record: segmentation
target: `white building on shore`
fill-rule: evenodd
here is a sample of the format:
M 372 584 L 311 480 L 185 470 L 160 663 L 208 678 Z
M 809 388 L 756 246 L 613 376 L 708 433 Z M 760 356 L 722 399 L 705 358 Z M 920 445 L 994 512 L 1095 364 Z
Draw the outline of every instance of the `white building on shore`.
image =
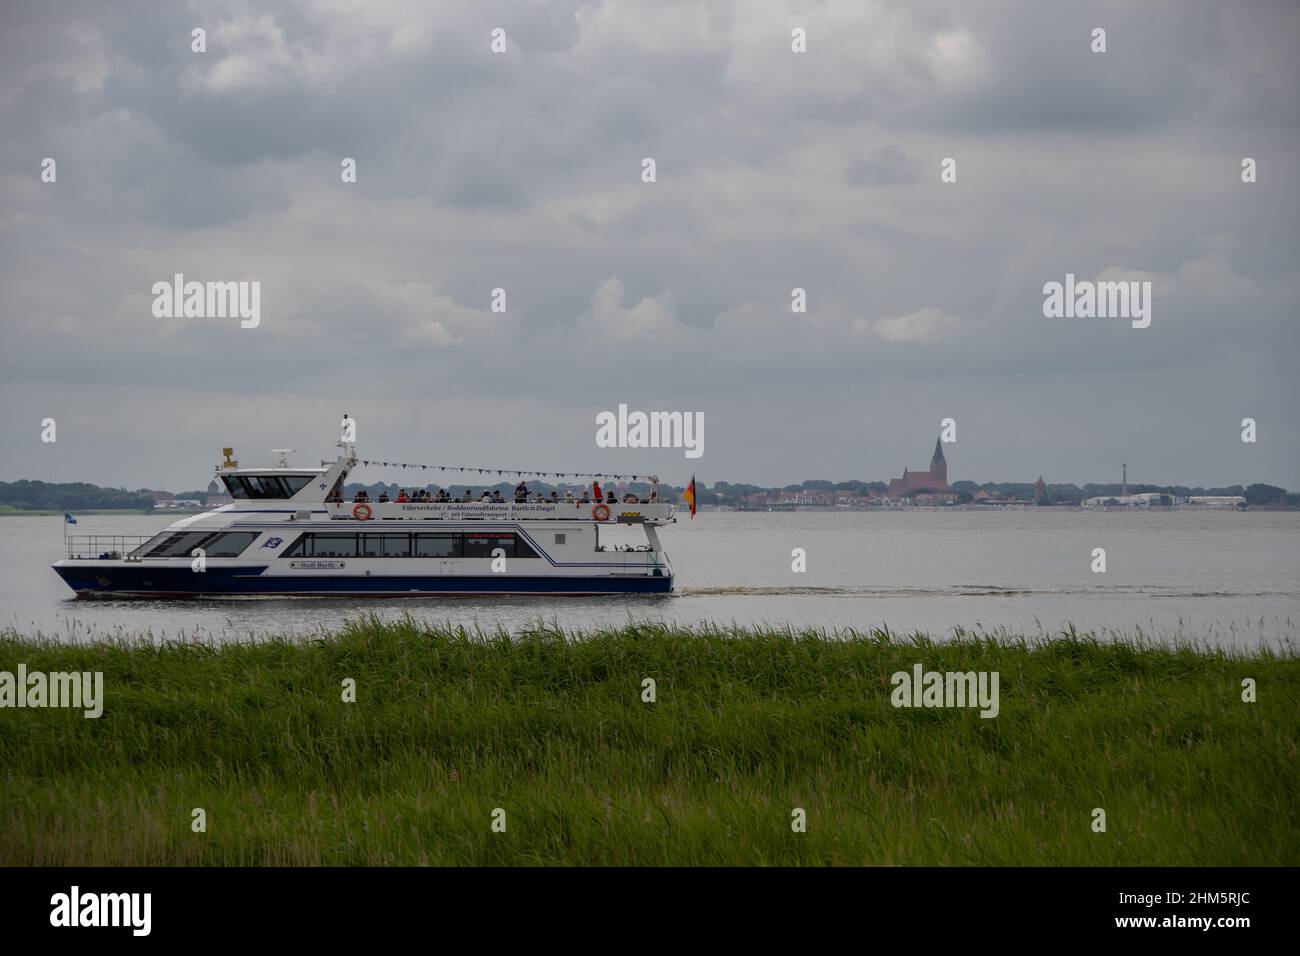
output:
M 1195 496 L 1185 497 L 1164 493 L 1140 493 L 1131 495 L 1097 496 L 1086 499 L 1083 503 L 1084 507 L 1095 508 L 1120 507 L 1135 508 L 1160 508 L 1191 507 L 1225 509 L 1246 507 L 1246 498 L 1239 496 Z

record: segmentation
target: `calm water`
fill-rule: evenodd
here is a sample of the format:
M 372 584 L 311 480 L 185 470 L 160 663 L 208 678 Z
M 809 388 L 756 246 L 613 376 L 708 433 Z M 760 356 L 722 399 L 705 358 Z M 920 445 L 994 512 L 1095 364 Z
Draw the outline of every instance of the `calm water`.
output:
M 240 638 L 274 633 L 304 635 L 371 612 L 390 618 L 408 614 L 429 621 L 512 629 L 543 619 L 570 628 L 587 629 L 645 619 L 682 623 L 788 623 L 798 627 L 862 629 L 886 624 L 895 631 L 924 630 L 940 636 L 957 625 L 1035 633 L 1072 623 L 1081 629 L 1142 630 L 1167 639 L 1179 634 L 1227 646 L 1294 643 L 1300 620 L 1300 513 L 1228 512 L 1105 513 L 1042 509 L 1000 513 L 928 511 L 873 513 L 704 513 L 660 531 L 676 570 L 678 593 L 669 596 L 616 598 L 266 599 L 249 598 L 170 602 L 76 600 L 47 565 L 62 556 L 62 518 L 0 518 L 0 626 L 67 639 L 109 633 Z M 152 534 L 169 523 L 166 517 L 86 515 L 75 532 Z M 1091 550 L 1099 546 L 1107 551 L 1107 574 L 1091 573 Z M 807 552 L 807 573 L 793 574 L 791 552 L 796 546 Z

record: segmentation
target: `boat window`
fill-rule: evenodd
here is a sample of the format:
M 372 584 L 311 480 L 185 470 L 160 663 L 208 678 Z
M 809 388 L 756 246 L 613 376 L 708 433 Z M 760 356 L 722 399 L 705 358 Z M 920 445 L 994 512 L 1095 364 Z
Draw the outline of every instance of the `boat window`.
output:
M 281 552 L 279 556 L 283 558 L 298 557 L 304 557 L 308 552 L 308 547 L 313 535 L 309 533 L 302 535 Z
M 410 536 L 405 534 L 389 534 L 384 536 L 383 557 L 411 557 L 411 547 Z
M 456 553 L 456 536 L 451 534 L 428 534 L 422 533 L 416 535 L 415 557 L 454 557 Z
M 517 558 L 537 558 L 538 554 L 529 543 L 520 536 L 515 535 L 515 549 L 514 556 Z M 556 537 L 562 538 L 562 535 Z
M 150 551 L 172 536 L 172 532 L 163 532 L 147 540 L 130 553 L 130 557 L 143 557 Z
M 362 544 L 361 557 L 411 557 L 409 534 L 364 534 L 362 538 Z
M 311 541 L 308 545 L 311 549 L 311 557 L 354 557 L 358 556 L 357 539 L 356 534 L 345 534 L 323 533 L 311 535 Z
M 503 534 L 483 533 L 481 534 L 464 534 L 463 539 L 463 557 L 470 558 L 491 558 L 495 549 L 501 548 L 507 557 L 514 556 L 514 535 L 509 533 Z
M 218 535 L 203 546 L 207 557 L 237 557 L 259 536 L 259 532 L 225 532 Z
M 289 499 L 307 484 L 316 476 L 308 475 L 280 475 L 262 476 L 240 475 L 222 475 L 222 479 L 233 499 Z
M 201 546 L 203 542 L 214 536 L 213 531 L 203 531 L 199 532 L 171 532 L 162 534 L 152 539 L 135 552 L 136 556 L 151 557 L 165 557 L 188 556 L 193 549 Z

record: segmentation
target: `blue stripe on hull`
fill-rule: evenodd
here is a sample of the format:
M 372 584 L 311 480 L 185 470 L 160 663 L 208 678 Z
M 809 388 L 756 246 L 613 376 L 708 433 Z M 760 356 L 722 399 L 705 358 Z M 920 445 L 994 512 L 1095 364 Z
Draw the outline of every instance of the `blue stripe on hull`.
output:
M 264 568 L 210 568 L 204 573 L 193 573 L 187 566 L 172 568 L 113 566 L 84 568 L 65 566 L 53 568 L 80 597 L 247 595 L 331 595 L 414 596 L 434 594 L 623 594 L 672 592 L 672 577 L 555 576 L 545 577 L 461 576 L 367 576 L 268 577 L 261 574 Z

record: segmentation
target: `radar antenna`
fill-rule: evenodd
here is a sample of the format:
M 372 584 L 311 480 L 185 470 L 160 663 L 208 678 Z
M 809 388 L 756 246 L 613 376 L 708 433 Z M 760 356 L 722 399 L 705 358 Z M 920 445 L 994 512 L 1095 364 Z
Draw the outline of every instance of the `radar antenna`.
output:
M 342 449 L 347 460 L 354 464 L 356 460 L 355 454 L 356 434 L 356 421 L 345 412 L 341 424 L 341 432 L 339 440 L 334 444 Z

